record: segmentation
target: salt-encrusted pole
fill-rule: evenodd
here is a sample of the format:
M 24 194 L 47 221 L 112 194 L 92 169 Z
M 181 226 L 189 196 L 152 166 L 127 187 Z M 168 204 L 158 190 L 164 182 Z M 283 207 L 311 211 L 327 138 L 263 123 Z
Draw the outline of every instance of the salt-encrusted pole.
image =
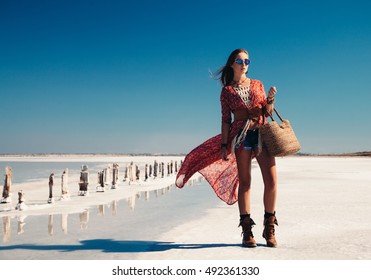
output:
M 167 166 L 167 176 L 170 176 L 171 172 L 170 168 L 170 164 L 168 161 Z
M 153 169 L 151 163 L 149 166 L 149 177 L 153 177 L 152 176 Z
M 140 178 L 140 169 L 138 165 L 136 164 L 135 168 L 136 170 L 135 174 L 136 172 L 136 180 L 139 180 Z
M 124 173 L 124 177 L 123 181 L 125 182 L 128 178 L 128 166 L 126 165 Z
M 158 174 L 158 164 L 156 160 L 154 162 L 154 178 L 156 178 Z
M 49 177 L 49 197 L 47 202 L 50 203 L 54 203 L 53 193 L 54 177 L 54 173 L 51 173 Z
M 175 160 L 175 175 L 178 171 L 177 160 L 176 162 Z
M 163 179 L 164 176 L 164 162 L 162 162 L 161 165 L 161 175 Z
M 111 183 L 110 180 L 110 176 L 111 172 L 110 171 L 111 169 L 109 165 L 103 170 L 104 178 L 104 185 L 109 185 Z
M 25 204 L 25 197 L 23 192 L 22 190 L 18 192 L 18 202 L 15 208 L 17 210 L 21 210 L 19 211 L 25 210 L 29 207 Z
M 11 201 L 10 192 L 12 181 L 12 168 L 8 166 L 5 167 L 4 183 L 2 197 L 1 203 L 10 203 Z
M 115 189 L 116 189 L 118 184 L 119 172 L 119 165 L 116 163 L 113 164 L 112 181 L 112 187 L 110 188 Z
M 174 165 L 173 160 L 171 160 L 170 167 L 170 174 L 173 174 Z
M 68 186 L 68 168 L 66 168 L 63 172 L 61 178 L 61 198 L 62 200 L 67 199 L 71 198 L 70 197 Z
M 79 194 L 80 196 L 84 196 L 88 195 L 88 190 L 89 178 L 88 167 L 87 165 L 83 165 L 81 169 L 80 175 L 79 190 Z
M 136 180 L 134 167 L 133 162 L 131 162 L 128 168 L 128 174 L 129 180 L 129 184 L 135 182 Z
M 149 180 L 148 179 L 148 164 L 145 164 L 145 181 Z
M 98 179 L 97 192 L 103 192 L 105 191 L 104 178 L 104 171 L 99 171 L 98 174 Z

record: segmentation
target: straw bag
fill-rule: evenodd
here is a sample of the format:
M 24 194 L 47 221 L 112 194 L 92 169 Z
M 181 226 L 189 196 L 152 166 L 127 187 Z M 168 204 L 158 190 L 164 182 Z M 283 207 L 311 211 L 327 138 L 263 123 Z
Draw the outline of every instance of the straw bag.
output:
M 281 121 L 281 124 L 278 124 L 273 118 L 272 114 L 269 115 L 272 121 L 267 123 L 263 125 L 259 128 L 261 134 L 262 140 L 267 149 L 269 154 L 274 157 L 281 156 L 285 156 L 293 154 L 300 150 L 301 148 L 300 144 L 288 120 L 283 120 L 275 108 L 274 110 Z

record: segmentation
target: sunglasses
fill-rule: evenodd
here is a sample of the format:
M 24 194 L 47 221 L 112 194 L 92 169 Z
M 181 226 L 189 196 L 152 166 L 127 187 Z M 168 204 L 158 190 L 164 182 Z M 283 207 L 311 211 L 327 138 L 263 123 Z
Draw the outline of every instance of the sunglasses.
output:
M 238 65 L 242 65 L 244 62 L 245 65 L 249 65 L 250 64 L 250 60 L 248 59 L 244 59 L 244 60 L 240 58 L 236 59 L 235 61 Z

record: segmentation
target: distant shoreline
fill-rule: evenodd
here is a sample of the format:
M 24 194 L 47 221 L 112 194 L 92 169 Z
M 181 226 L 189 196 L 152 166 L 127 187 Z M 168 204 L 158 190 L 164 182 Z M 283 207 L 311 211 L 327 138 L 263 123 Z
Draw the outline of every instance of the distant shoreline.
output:
M 84 157 L 100 156 L 111 157 L 120 157 L 147 156 L 156 157 L 156 156 L 160 157 L 167 156 L 171 157 L 176 156 L 187 156 L 183 153 L 168 153 L 170 154 L 162 153 L 33 153 L 31 154 L 0 154 L 0 157 L 52 157 L 56 156 L 63 157 L 71 157 L 75 156 Z M 318 154 L 306 153 L 298 153 L 291 156 L 304 157 L 371 157 L 371 151 L 361 151 L 363 152 L 341 153 Z
M 323 154 L 318 154 L 300 153 L 293 155 L 295 156 L 302 156 L 321 157 L 371 157 L 371 151 L 364 151 L 362 152 L 345 153 Z
M 85 157 L 99 156 L 110 157 L 124 157 L 143 156 L 160 157 L 167 156 L 171 157 L 176 156 L 184 156 L 187 154 L 176 154 L 156 153 L 152 153 L 154 154 L 148 153 L 33 153 L 31 154 L 0 154 L 0 157 L 55 157 L 53 156 L 68 157 L 78 156 Z

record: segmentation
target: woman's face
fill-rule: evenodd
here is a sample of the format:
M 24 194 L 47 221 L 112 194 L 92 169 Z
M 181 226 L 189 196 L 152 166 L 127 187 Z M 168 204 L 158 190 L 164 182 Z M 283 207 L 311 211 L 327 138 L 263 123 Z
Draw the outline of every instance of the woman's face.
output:
M 248 70 L 248 64 L 246 64 L 246 58 L 248 61 L 249 57 L 248 54 L 244 52 L 240 52 L 236 57 L 234 62 L 233 62 L 231 66 L 234 72 L 234 76 L 240 76 L 246 74 Z M 241 64 L 237 63 L 240 62 Z

